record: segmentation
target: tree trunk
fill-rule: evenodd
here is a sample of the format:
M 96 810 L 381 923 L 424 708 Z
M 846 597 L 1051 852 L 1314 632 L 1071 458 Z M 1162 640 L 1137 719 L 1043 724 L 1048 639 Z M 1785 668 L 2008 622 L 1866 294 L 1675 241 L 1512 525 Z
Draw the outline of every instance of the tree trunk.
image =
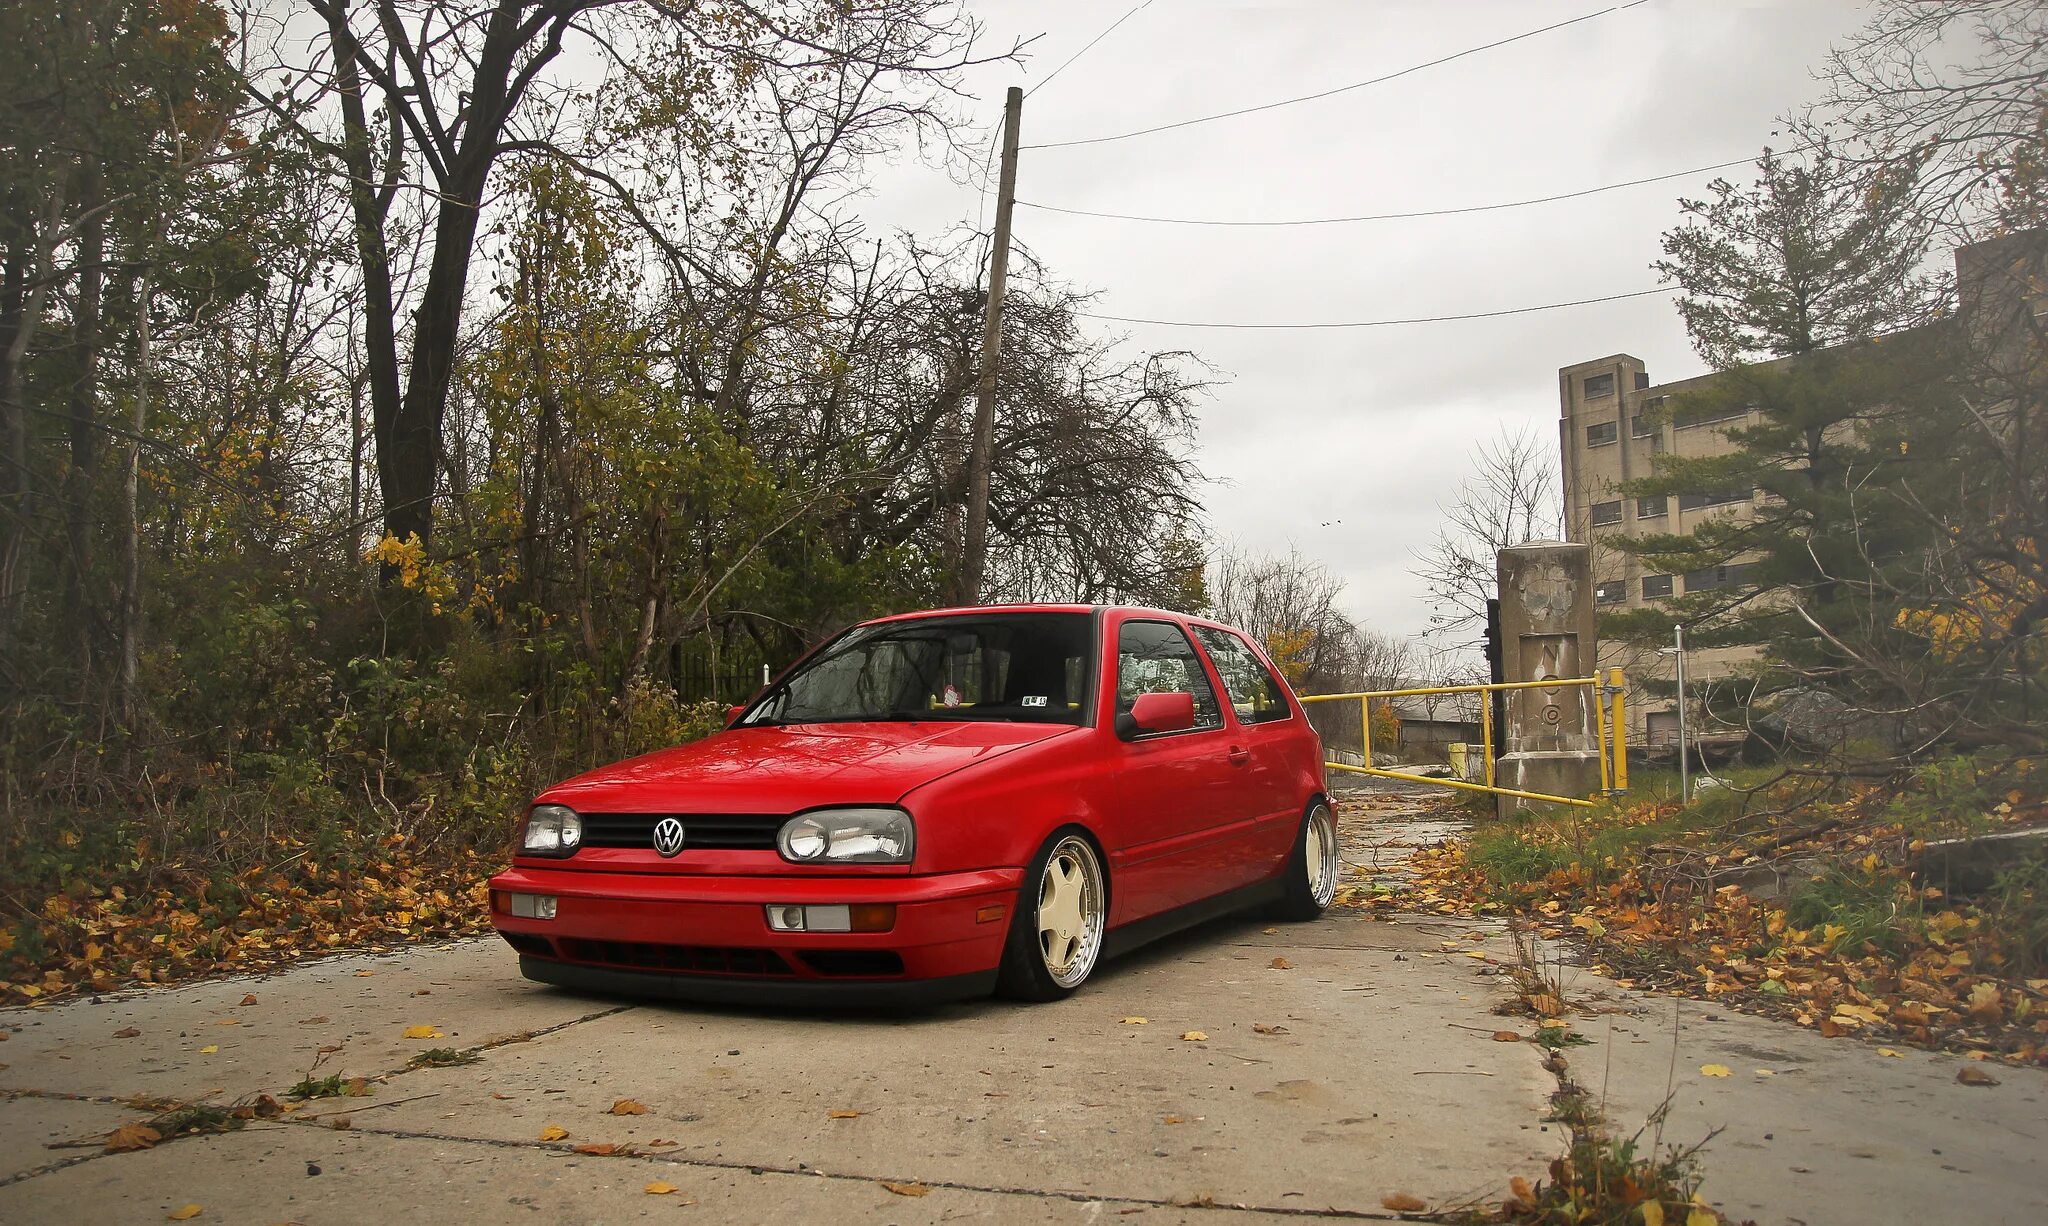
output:
M 93 567 L 92 505 L 99 449 L 98 407 L 105 227 L 97 210 L 102 192 L 96 161 L 88 156 L 80 203 L 91 218 L 82 230 L 79 252 L 79 280 L 71 340 L 78 360 L 69 398 L 70 461 L 65 484 L 67 546 L 63 581 L 64 605 L 74 641 L 81 687 L 88 691 L 94 686 L 101 629 L 100 615 L 88 593 Z
M 121 595 L 119 692 L 123 722 L 133 731 L 138 711 L 139 644 L 141 633 L 141 554 L 139 497 L 139 457 L 147 421 L 153 366 L 153 331 L 150 313 L 153 291 L 153 274 L 145 271 L 138 284 L 135 299 L 136 320 L 135 373 L 132 416 L 129 425 L 131 435 L 124 464 L 123 487 L 123 547 L 124 575 Z

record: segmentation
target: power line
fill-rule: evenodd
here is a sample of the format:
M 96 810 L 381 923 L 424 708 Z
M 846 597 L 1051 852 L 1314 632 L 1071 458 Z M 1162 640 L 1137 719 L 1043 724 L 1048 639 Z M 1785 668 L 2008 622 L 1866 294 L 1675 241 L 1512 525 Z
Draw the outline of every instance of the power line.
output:
M 1153 0 L 1141 0 L 1120 18 L 1056 68 L 1048 76 L 1025 92 L 1027 98 L 1048 84 L 1062 72 L 1137 13 L 1151 4 Z
M 1223 119 L 1258 113 L 1304 102 L 1317 100 L 1397 79 L 1410 74 L 1625 10 L 1647 2 L 1647 0 L 1630 0 L 1625 3 L 1460 51 L 1374 78 L 1307 95 L 1108 136 L 1021 146 L 1025 150 L 1059 148 L 1104 143 L 1178 129 Z
M 1078 317 L 1110 322 L 1196 328 L 1247 330 L 1341 329 L 1383 327 L 1484 319 L 1525 314 L 1644 297 L 1667 292 L 1674 287 L 1668 284 L 1649 289 L 1599 297 L 1490 311 L 1452 315 L 1363 321 L 1279 323 L 1206 322 L 1127 317 L 1074 311 Z
M 1043 211 L 1095 218 L 1186 226 L 1255 227 L 1314 226 L 1469 214 L 1510 209 L 1574 199 L 1625 188 L 1667 181 L 1750 163 L 1755 158 L 1740 158 L 1726 162 L 1540 197 L 1481 205 L 1335 217 L 1270 220 L 1237 220 L 1169 217 L 1106 212 L 1050 205 L 1019 199 L 1018 204 Z

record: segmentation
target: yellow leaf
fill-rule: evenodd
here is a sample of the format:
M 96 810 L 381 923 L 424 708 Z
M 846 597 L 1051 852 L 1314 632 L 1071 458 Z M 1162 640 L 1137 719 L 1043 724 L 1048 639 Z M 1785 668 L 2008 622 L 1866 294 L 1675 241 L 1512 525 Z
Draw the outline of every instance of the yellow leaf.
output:
M 1881 1057 L 1894 1058 L 1903 1058 L 1902 1053 L 1890 1048 L 1884 1047 L 1880 1047 L 1877 1052 Z
M 929 1195 L 932 1189 L 928 1186 L 920 1183 L 900 1183 L 884 1181 L 881 1185 L 885 1189 L 894 1194 L 907 1197 L 921 1197 Z
M 198 1216 L 202 1211 L 202 1207 L 195 1203 L 189 1203 L 167 1214 L 168 1219 L 180 1221 L 188 1220 Z
M 639 1102 L 629 1098 L 616 1099 L 609 1109 L 609 1113 L 616 1116 L 639 1115 L 647 1114 L 648 1108 Z
M 200 1048 L 199 1051 L 202 1054 L 210 1054 L 217 1053 L 219 1049 L 218 1045 L 210 1044 Z
M 1731 1076 L 1731 1071 L 1728 1066 L 1715 1063 L 1701 1065 L 1700 1071 L 1701 1075 L 1706 1077 L 1725 1078 Z
M 1392 1212 L 1417 1212 L 1427 1210 L 1427 1202 L 1403 1191 L 1382 1196 L 1381 1203 L 1382 1207 Z
M 1275 957 L 1270 964 L 1270 968 L 1283 970 L 1292 969 L 1292 964 L 1286 957 Z
M 431 1039 L 444 1037 L 442 1032 L 432 1025 L 415 1025 L 405 1029 L 402 1036 L 408 1039 Z
M 567 1130 L 555 1125 L 545 1126 L 539 1135 L 540 1141 L 554 1141 L 566 1138 L 570 1135 Z
M 1661 1203 L 1654 1200 L 1647 1200 L 1641 1204 L 1640 1209 L 1644 1226 L 1664 1226 L 1664 1211 Z
M 1141 1016 L 1128 1016 L 1121 1019 L 1120 1024 L 1127 1025 L 1143 1025 L 1148 1024 L 1149 1019 Z
M 676 1186 L 660 1180 L 656 1180 L 646 1184 L 643 1189 L 646 1194 L 653 1195 L 666 1195 L 675 1193 L 679 1190 Z
M 1702 1207 L 1695 1207 L 1689 1213 L 1686 1220 L 1686 1226 L 1719 1226 L 1720 1219 L 1712 1210 Z
M 1483 961 L 1487 959 L 1488 955 L 1482 951 L 1472 950 L 1463 951 L 1465 957 Z
M 863 1115 L 861 1111 L 850 1109 L 834 1109 L 828 1112 L 828 1119 L 848 1119 L 857 1118 Z
M 1183 1033 L 1181 1037 L 1184 1041 L 1196 1042 L 1205 1041 L 1209 1038 L 1205 1032 L 1198 1030 L 1190 1030 Z

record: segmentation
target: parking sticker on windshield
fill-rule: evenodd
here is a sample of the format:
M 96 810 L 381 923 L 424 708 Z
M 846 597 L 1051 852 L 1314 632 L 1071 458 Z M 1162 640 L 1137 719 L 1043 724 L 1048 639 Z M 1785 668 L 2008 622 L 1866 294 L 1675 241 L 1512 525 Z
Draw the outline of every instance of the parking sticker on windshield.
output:
M 1047 706 L 1047 696 L 1027 695 L 1021 698 L 1021 706 L 1028 708 L 1041 708 Z
M 955 708 L 961 706 L 962 698 L 960 693 L 953 685 L 947 684 L 944 689 L 941 698 L 943 705 L 948 708 Z

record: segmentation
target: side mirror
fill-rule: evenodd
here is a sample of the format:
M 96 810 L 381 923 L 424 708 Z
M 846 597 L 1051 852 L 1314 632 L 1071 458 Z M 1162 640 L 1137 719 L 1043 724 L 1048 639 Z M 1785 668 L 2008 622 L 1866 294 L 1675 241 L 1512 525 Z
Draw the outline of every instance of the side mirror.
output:
M 732 725 L 747 708 L 747 704 L 736 704 L 728 707 L 726 713 L 728 727 Z
M 1194 727 L 1195 715 L 1193 694 L 1185 692 L 1146 693 L 1137 696 L 1130 710 L 1118 720 L 1120 734 L 1130 736 L 1142 733 L 1163 733 L 1185 730 Z

